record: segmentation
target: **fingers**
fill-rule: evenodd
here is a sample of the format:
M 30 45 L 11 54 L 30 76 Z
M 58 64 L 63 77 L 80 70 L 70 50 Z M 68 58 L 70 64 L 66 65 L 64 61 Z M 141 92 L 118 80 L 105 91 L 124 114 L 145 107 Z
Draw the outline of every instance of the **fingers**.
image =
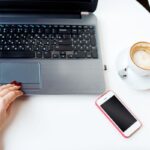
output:
M 3 100 L 5 104 L 6 108 L 7 109 L 12 102 L 17 98 L 23 95 L 23 92 L 19 90 L 15 90 L 13 91 L 9 91 L 4 97 L 3 95 Z
M 13 84 L 8 84 L 0 86 L 0 91 L 1 91 L 7 88 L 14 86 Z
M 6 84 L 8 85 L 4 85 L 0 86 L 0 101 L 4 108 L 7 109 L 12 102 L 18 97 L 24 94 L 23 93 L 23 92 L 19 90 L 21 87 L 22 86 L 18 86 L 11 84 Z
M 11 85 L 13 86 L 9 86 L 2 88 L 4 89 L 0 91 L 0 97 L 2 97 L 8 93 L 8 92 L 20 89 L 20 86 L 19 86 Z
M 5 117 L 9 117 L 12 111 L 12 102 L 6 109 L 5 107 L 5 112 L 7 116 Z

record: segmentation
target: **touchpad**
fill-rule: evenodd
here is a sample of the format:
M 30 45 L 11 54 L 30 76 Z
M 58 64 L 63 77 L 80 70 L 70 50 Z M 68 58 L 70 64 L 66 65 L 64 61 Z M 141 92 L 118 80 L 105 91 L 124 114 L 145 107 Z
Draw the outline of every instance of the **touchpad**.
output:
M 22 83 L 23 84 L 23 88 L 31 88 L 35 89 L 40 88 L 41 79 L 40 78 L 40 63 L 0 63 L 0 83 L 2 84 L 6 84 L 11 82 L 15 80 Z

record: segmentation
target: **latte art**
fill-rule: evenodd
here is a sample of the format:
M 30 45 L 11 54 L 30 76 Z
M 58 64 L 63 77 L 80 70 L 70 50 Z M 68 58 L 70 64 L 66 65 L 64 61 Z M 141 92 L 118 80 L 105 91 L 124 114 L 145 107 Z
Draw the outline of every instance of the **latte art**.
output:
M 133 71 L 137 73 L 138 75 L 143 76 L 150 77 L 150 43 L 146 42 L 140 42 L 136 43 L 131 47 L 129 57 L 129 65 Z
M 133 60 L 136 65 L 142 68 L 146 69 L 150 69 L 150 51 L 142 50 L 138 50 L 134 53 L 133 58 Z

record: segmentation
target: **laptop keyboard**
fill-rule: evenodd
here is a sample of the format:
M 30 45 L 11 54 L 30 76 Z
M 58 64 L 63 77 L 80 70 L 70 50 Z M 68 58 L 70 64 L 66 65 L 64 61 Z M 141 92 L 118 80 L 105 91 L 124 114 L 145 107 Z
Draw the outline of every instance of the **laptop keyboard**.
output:
M 13 25 L 7 24 L 1 24 L 0 27 L 0 58 L 24 58 L 47 59 L 94 59 L 98 58 L 98 54 L 96 45 L 95 28 L 94 26 L 80 25 L 43 25 L 20 24 L 22 25 L 17 24 Z

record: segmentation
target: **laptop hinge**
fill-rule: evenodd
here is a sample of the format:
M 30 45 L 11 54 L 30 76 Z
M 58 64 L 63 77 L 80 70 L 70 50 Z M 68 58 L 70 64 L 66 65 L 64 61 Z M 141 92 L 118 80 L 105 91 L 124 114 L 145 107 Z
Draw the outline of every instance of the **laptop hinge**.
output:
M 30 18 L 32 16 L 36 17 L 35 16 L 39 17 L 39 15 L 42 16 L 50 18 L 54 19 L 52 18 L 57 19 L 55 18 L 60 19 L 60 18 L 63 19 L 77 19 L 81 18 L 81 13 L 79 12 L 72 12 L 74 13 L 70 12 L 66 12 L 68 13 L 63 12 L 59 13 L 60 12 L 55 12 L 39 11 L 32 11 L 34 10 L 30 11 L 31 10 L 27 11 L 23 11 L 19 10 L 21 11 L 11 11 L 13 12 L 9 11 L 9 12 L 4 11 L 0 11 L 0 18 L 1 16 L 3 17 L 11 15 L 11 16 L 16 15 L 17 17 L 22 16 L 28 16 L 28 18 L 30 14 Z
M 87 16 L 91 13 L 88 12 L 81 12 L 81 16 Z

